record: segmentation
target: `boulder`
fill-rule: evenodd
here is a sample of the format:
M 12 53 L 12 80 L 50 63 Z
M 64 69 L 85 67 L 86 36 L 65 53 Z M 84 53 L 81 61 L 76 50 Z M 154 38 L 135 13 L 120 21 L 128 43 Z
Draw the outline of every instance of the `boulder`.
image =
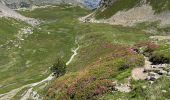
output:
M 160 75 L 166 75 L 168 72 L 164 70 L 159 70 L 158 73 Z
M 168 71 L 167 76 L 170 76 L 170 72 L 169 73 Z

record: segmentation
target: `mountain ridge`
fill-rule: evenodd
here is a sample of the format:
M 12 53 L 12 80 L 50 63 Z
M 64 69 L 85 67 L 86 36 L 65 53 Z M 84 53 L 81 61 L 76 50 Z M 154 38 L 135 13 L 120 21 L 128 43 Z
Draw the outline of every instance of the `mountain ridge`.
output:
M 22 8 L 29 8 L 35 5 L 38 6 L 49 5 L 64 4 L 68 4 L 77 5 L 87 8 L 91 9 L 95 9 L 98 5 L 100 1 L 101 0 L 89 0 L 91 1 L 87 0 L 0 0 L 2 2 L 8 6 L 8 7 L 13 9 Z

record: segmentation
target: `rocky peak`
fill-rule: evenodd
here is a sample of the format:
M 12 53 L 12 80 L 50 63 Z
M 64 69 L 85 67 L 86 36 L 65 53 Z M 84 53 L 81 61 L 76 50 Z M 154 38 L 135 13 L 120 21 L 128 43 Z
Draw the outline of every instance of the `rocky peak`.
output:
M 111 5 L 116 1 L 118 0 L 101 0 L 99 4 L 100 7 L 104 7 L 105 8 Z

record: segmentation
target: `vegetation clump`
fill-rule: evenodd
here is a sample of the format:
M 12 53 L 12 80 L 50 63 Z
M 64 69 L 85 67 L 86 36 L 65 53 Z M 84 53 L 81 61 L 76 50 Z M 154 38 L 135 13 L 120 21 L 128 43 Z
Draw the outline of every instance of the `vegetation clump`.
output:
M 155 11 L 155 13 L 161 13 L 161 12 L 170 10 L 170 1 L 168 0 L 147 0 L 147 1 L 152 7 Z
M 148 42 L 142 42 L 135 44 L 135 49 L 134 50 L 139 53 L 143 54 L 148 57 L 152 52 L 158 48 L 159 48 L 159 45 L 158 45 L 154 43 L 150 42 L 146 41 Z
M 141 42 L 143 43 L 139 43 L 135 45 L 136 47 L 135 51 L 137 51 L 137 52 L 142 54 L 149 58 L 150 61 L 154 64 L 165 64 L 165 63 L 169 64 L 170 62 L 170 52 L 169 50 L 170 46 L 166 45 L 168 46 L 164 45 L 160 45 L 150 42 Z
M 51 70 L 56 77 L 58 77 L 65 74 L 66 72 L 66 63 L 60 58 L 59 57 L 53 65 L 52 64 Z
M 149 57 L 151 62 L 154 64 L 166 64 L 164 63 L 169 64 L 170 62 L 170 49 L 169 51 L 170 46 L 164 46 L 166 45 L 162 46 L 161 46 L 157 49 L 152 52 L 150 57 Z

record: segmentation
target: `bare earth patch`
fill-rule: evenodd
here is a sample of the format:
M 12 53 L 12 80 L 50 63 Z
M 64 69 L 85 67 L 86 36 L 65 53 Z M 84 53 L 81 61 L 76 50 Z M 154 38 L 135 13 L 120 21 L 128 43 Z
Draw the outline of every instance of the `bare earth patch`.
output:
M 144 69 L 145 68 L 136 68 L 132 70 L 132 78 L 136 80 L 143 80 L 147 78 L 147 73 L 143 73 Z
M 145 66 L 144 67 L 134 68 L 132 71 L 132 78 L 136 80 L 145 80 L 147 78 L 148 74 L 149 73 L 144 73 L 144 70 L 147 69 L 147 70 L 151 69 L 151 62 L 148 61 L 148 58 L 145 58 Z

